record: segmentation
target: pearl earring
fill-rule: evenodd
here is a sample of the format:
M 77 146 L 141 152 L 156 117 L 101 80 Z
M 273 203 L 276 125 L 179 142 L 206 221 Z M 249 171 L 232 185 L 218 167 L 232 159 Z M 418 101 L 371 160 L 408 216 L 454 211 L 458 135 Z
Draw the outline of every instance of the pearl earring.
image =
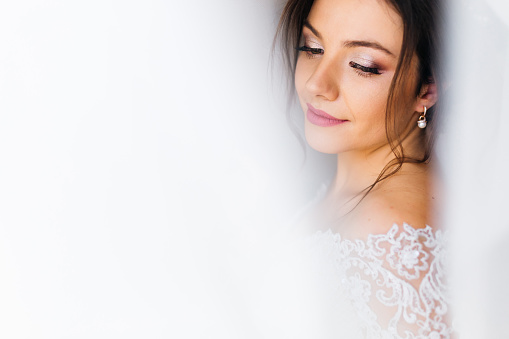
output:
M 422 106 L 424 107 L 424 112 L 420 115 L 418 119 L 417 124 L 419 128 L 424 129 L 427 125 L 426 114 L 427 110 L 426 106 Z

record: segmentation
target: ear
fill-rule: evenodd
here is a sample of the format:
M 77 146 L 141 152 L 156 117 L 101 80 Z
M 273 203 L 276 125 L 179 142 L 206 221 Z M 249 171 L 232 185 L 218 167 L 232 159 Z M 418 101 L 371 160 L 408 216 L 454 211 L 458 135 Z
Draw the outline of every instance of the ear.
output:
M 438 99 L 438 94 L 437 87 L 435 83 L 431 83 L 429 84 L 424 84 L 421 88 L 419 95 L 416 100 L 415 106 L 414 107 L 414 111 L 420 112 L 424 112 L 424 105 L 428 109 L 436 103 Z

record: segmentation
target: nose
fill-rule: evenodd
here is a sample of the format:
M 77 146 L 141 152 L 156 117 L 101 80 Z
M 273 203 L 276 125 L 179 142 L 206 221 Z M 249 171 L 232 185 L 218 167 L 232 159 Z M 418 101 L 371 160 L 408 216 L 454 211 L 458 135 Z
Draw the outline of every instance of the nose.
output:
M 312 95 L 319 96 L 329 101 L 333 101 L 337 99 L 339 95 L 339 74 L 337 65 L 337 61 L 329 60 L 322 58 L 315 68 L 306 82 L 306 88 Z

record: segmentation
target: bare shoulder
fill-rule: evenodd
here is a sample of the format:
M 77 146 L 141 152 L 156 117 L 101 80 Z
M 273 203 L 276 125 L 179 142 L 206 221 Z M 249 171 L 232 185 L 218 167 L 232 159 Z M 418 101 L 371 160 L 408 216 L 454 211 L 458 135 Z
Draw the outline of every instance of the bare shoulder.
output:
M 400 225 L 407 224 L 411 225 L 414 229 L 424 228 L 430 224 L 430 208 L 432 204 L 433 197 L 426 185 L 416 184 L 412 184 L 403 180 L 399 181 L 395 180 L 379 187 L 368 194 L 351 213 L 346 224 L 353 225 L 348 231 L 352 237 L 363 238 L 370 234 L 382 234 L 387 233 L 394 224 Z

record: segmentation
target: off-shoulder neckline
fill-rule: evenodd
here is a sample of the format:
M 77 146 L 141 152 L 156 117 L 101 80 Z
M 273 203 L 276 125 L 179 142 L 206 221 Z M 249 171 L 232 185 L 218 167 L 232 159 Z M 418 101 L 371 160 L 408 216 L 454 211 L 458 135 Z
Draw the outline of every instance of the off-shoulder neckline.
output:
M 434 238 L 440 237 L 444 232 L 440 229 L 435 229 L 429 225 L 427 225 L 424 227 L 420 227 L 416 228 L 406 222 L 401 225 L 394 223 L 393 224 L 386 233 L 371 233 L 367 234 L 366 239 L 358 238 L 352 238 L 344 237 L 341 233 L 334 231 L 330 228 L 323 230 L 318 230 L 314 232 L 313 237 L 331 237 L 337 241 L 348 241 L 352 242 L 365 241 L 369 241 L 375 238 L 382 237 L 394 237 L 400 234 L 405 233 L 411 236 L 417 237 L 421 236 L 430 236 Z

